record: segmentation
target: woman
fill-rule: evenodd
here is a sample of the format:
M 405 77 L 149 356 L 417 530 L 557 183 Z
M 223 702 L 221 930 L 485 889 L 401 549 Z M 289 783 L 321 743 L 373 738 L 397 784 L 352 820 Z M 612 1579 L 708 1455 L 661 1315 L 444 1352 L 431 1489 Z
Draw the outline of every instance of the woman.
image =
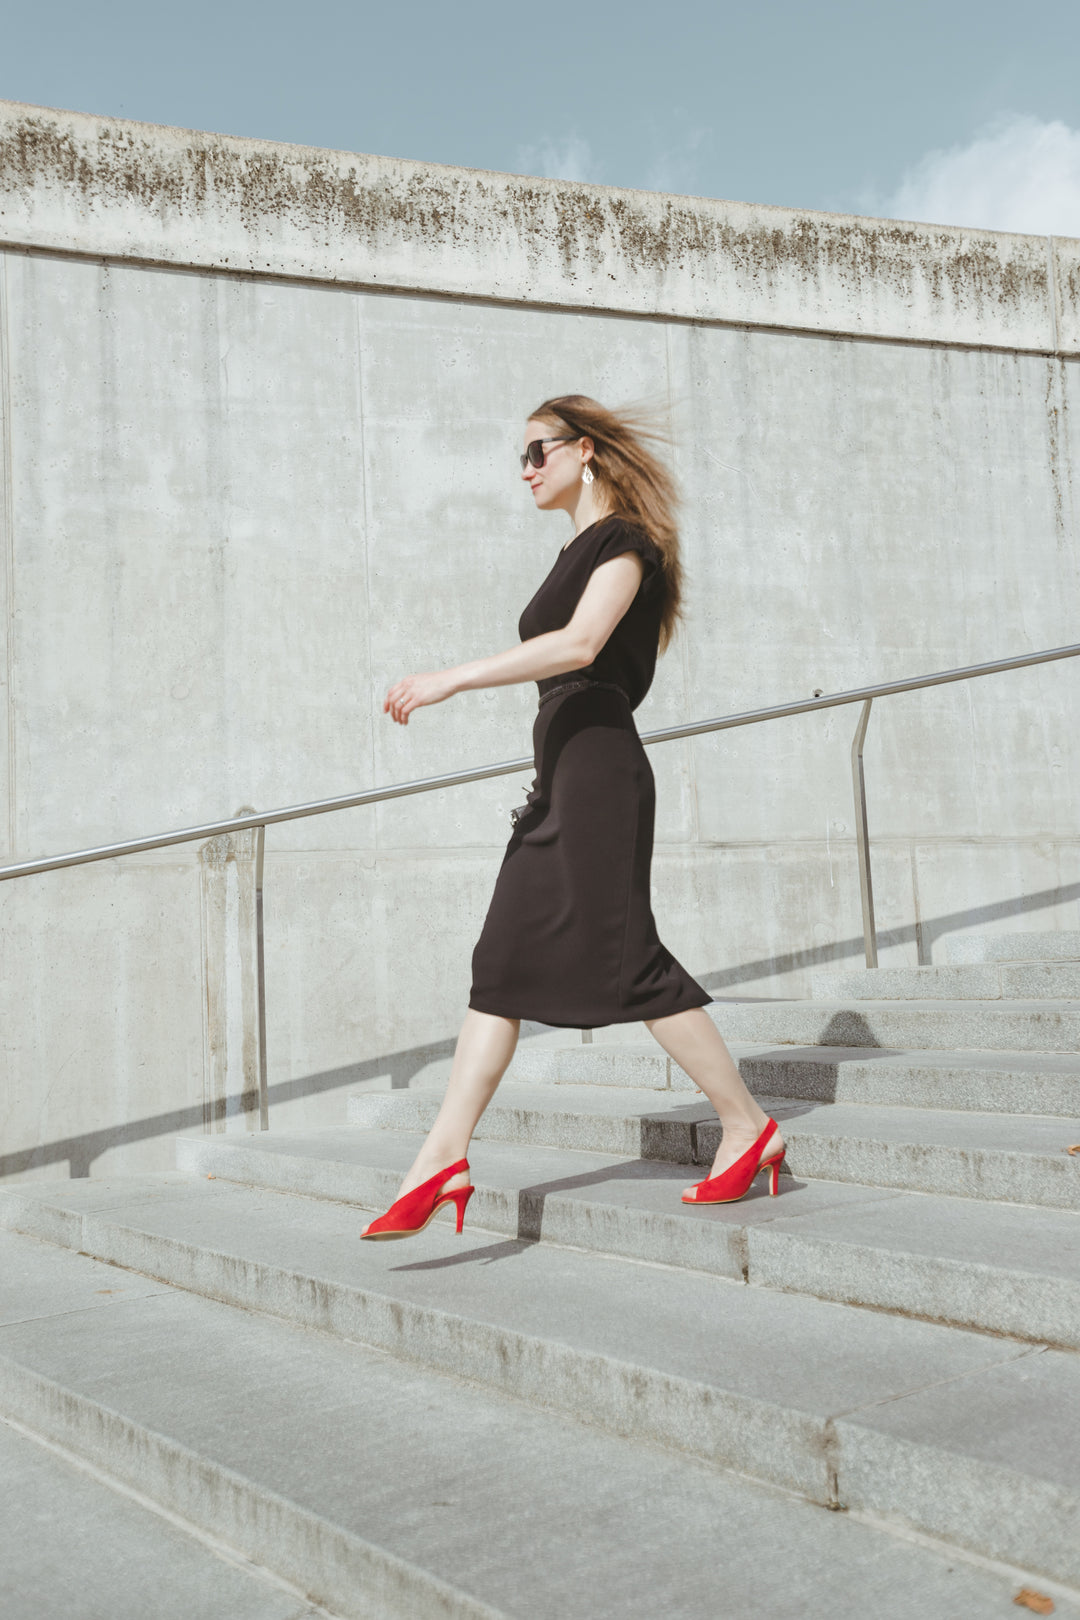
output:
M 525 806 L 512 813 L 515 823 L 472 963 L 473 985 L 444 1100 L 434 1124 L 389 1211 L 365 1227 L 364 1238 L 404 1238 L 422 1229 L 443 1203 L 455 1202 L 459 1233 L 471 1189 L 466 1154 L 471 1136 L 513 1055 L 522 1018 L 583 1029 L 639 1019 L 713 1103 L 724 1131 L 709 1177 L 682 1192 L 685 1203 L 727 1203 L 743 1196 L 759 1169 L 769 1166 L 773 1195 L 785 1146 L 778 1128 L 752 1098 L 704 1006 L 713 999 L 660 943 L 651 909 L 650 880 L 655 795 L 653 775 L 631 715 L 651 685 L 657 656 L 671 640 L 680 612 L 681 572 L 672 479 L 645 441 L 658 436 L 631 412 L 611 412 L 583 395 L 546 400 L 526 423 L 521 471 L 538 509 L 566 511 L 575 531 L 519 620 L 520 646 L 454 668 L 408 676 L 389 688 L 383 710 L 404 725 L 413 711 L 466 690 L 536 680 L 540 702 L 533 733 L 536 776 Z

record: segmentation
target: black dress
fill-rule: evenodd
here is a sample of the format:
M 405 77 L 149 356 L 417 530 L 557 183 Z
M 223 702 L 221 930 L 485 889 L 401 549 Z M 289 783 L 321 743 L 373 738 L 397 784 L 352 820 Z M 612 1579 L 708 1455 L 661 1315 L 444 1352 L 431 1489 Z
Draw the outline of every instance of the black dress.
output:
M 631 715 L 650 687 L 655 669 L 663 598 L 659 551 L 643 532 L 622 518 L 608 517 L 580 532 L 563 551 L 518 621 L 522 641 L 567 625 L 595 567 L 630 550 L 640 553 L 645 569 L 638 593 L 594 662 L 585 669 L 539 680 L 539 705 L 533 732 L 536 777 L 507 847 L 481 934 L 473 952 L 470 1008 L 565 1027 L 589 1028 L 670 1015 L 713 1000 L 660 942 L 651 908 L 650 880 L 655 804 L 654 777 Z

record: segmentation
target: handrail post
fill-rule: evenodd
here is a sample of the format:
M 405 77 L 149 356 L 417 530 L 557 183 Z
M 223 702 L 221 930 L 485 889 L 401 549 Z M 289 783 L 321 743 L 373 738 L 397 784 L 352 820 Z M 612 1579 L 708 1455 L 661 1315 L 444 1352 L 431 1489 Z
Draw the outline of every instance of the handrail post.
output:
M 265 836 L 265 824 L 257 827 L 255 874 L 257 1012 L 259 1082 L 259 1117 L 261 1130 L 269 1130 L 266 1032 L 265 957 L 264 926 L 263 887 Z
M 863 758 L 863 747 L 873 699 L 867 698 L 864 703 L 852 746 L 852 767 L 856 829 L 866 964 L 867 968 L 876 968 L 878 964 L 872 884 L 870 849 L 867 820 Z

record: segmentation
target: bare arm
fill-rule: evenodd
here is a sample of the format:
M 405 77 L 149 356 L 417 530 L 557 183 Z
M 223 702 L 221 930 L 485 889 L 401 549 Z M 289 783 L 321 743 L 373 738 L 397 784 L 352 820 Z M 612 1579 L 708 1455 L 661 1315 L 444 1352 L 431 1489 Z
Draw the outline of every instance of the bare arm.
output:
M 634 552 L 627 552 L 600 565 L 591 575 L 570 622 L 561 629 L 537 636 L 499 653 L 444 670 L 406 676 L 389 689 L 383 707 L 397 721 L 406 725 L 412 709 L 442 701 L 460 691 L 524 682 L 581 669 L 593 662 L 635 597 L 644 570 L 641 558 Z

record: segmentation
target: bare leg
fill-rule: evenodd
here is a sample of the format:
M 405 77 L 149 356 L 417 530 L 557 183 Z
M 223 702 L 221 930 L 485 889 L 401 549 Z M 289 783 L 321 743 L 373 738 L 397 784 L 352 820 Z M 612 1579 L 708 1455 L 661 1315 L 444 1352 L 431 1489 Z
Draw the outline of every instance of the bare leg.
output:
M 401 1196 L 460 1158 L 466 1157 L 472 1134 L 511 1060 L 518 1040 L 520 1020 L 482 1013 L 469 1008 L 459 1033 L 451 1072 L 442 1106 L 416 1159 L 403 1180 L 397 1196 Z M 445 1191 L 469 1185 L 469 1173 L 462 1172 L 446 1182 Z
M 646 1021 L 646 1026 L 664 1049 L 701 1089 L 715 1108 L 723 1127 L 723 1136 L 709 1175 L 717 1176 L 743 1154 L 759 1136 L 769 1117 L 750 1094 L 716 1026 L 703 1008 L 694 1008 L 675 1015 Z M 778 1129 L 762 1147 L 762 1159 L 778 1153 L 785 1144 Z

